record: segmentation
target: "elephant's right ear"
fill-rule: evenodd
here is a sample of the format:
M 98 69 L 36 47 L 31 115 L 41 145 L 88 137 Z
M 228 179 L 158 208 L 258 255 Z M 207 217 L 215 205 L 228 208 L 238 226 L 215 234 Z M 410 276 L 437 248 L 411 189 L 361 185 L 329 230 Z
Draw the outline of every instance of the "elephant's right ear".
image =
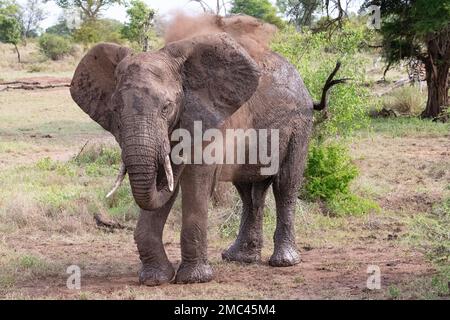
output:
M 113 44 L 103 43 L 92 48 L 80 62 L 75 72 L 71 85 L 70 91 L 73 99 L 79 106 L 79 107 L 104 128 L 110 132 L 118 139 L 118 129 L 114 112 L 114 108 L 111 102 L 111 98 L 116 88 L 115 70 L 118 64 L 127 56 L 131 54 L 130 49 Z

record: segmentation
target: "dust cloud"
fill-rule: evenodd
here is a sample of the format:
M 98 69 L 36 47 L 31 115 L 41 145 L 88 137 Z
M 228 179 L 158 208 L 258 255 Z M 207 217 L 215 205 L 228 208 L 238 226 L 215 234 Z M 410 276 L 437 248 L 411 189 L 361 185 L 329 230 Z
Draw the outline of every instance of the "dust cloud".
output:
M 186 15 L 180 12 L 176 12 L 171 21 L 166 25 L 164 37 L 166 44 L 172 42 L 208 34 L 220 33 L 225 32 L 234 38 L 254 59 L 259 60 L 262 56 L 269 48 L 270 42 L 278 29 L 274 26 L 263 22 L 255 18 L 249 16 L 239 15 L 227 17 L 222 17 L 209 14 L 205 14 L 192 16 Z

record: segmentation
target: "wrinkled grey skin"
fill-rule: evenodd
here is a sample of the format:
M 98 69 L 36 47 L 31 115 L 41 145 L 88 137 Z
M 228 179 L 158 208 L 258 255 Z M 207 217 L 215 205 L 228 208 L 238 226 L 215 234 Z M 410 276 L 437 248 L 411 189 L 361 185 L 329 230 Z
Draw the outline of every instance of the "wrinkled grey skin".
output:
M 139 279 L 142 284 L 159 285 L 173 280 L 177 283 L 194 283 L 211 281 L 214 272 L 208 263 L 207 252 L 207 227 L 208 201 L 217 180 L 233 182 L 243 201 L 242 221 L 237 239 L 222 255 L 224 260 L 251 263 L 260 261 L 262 245 L 262 219 L 264 203 L 268 189 L 271 185 L 276 199 L 277 223 L 274 238 L 274 251 L 269 263 L 275 267 L 293 266 L 301 261 L 295 244 L 294 221 L 294 209 L 305 162 L 312 124 L 313 102 L 303 82 L 294 67 L 279 55 L 268 51 L 257 64 L 248 53 L 226 33 L 203 36 L 171 43 L 159 51 L 132 55 L 128 49 L 112 44 L 101 44 L 93 48 L 78 66 L 71 87 L 72 96 L 79 106 L 104 128 L 114 135 L 122 150 L 122 159 L 127 169 L 134 198 L 142 211 L 134 234 L 142 264 Z M 260 165 L 192 165 L 174 166 L 175 191 L 169 191 L 162 164 L 171 147 L 169 137 L 175 128 L 184 128 L 191 131 L 195 120 L 203 121 L 203 128 L 259 128 L 280 130 L 280 168 L 276 176 L 260 176 Z M 176 272 L 168 259 L 162 243 L 162 235 L 165 222 L 180 188 L 182 192 L 181 264 Z

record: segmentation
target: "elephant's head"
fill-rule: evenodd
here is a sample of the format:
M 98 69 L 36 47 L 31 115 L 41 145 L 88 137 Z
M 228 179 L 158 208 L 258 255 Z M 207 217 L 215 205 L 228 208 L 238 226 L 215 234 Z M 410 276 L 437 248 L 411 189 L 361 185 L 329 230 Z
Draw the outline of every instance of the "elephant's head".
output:
M 129 49 L 113 44 L 100 44 L 91 49 L 78 66 L 71 85 L 71 94 L 76 103 L 93 119 L 105 129 L 112 133 L 122 148 L 122 158 L 129 175 L 132 192 L 137 203 L 143 210 L 153 210 L 161 207 L 168 201 L 173 191 L 173 184 L 177 185 L 181 167 L 175 167 L 173 171 L 169 156 L 171 148 L 169 138 L 173 129 L 181 127 L 191 131 L 193 121 L 203 121 L 204 128 L 218 126 L 248 100 L 257 89 L 260 73 L 256 64 L 244 49 L 226 34 L 211 34 L 171 43 L 159 51 L 132 55 Z

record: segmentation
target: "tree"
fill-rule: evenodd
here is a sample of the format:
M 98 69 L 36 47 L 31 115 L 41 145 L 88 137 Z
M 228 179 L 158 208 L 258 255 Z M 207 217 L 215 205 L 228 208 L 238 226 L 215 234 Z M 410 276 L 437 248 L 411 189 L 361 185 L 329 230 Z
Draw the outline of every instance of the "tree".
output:
M 67 20 L 62 17 L 62 18 L 59 19 L 58 23 L 46 29 L 45 32 L 49 34 L 53 34 L 61 36 L 70 36 L 72 33 L 72 31 L 67 24 Z
M 233 0 L 231 10 L 230 12 L 233 14 L 246 14 L 258 18 L 267 22 L 275 25 L 280 28 L 284 27 L 284 23 L 281 18 L 277 16 L 277 11 L 275 7 L 267 0 Z
M 28 0 L 26 6 L 23 7 L 22 12 L 21 18 L 23 27 L 22 31 L 25 38 L 29 37 L 37 33 L 36 31 L 38 28 L 40 23 L 47 17 L 47 13 L 43 10 L 42 4 L 40 0 Z
M 149 39 L 152 35 L 153 20 L 155 15 L 155 11 L 144 3 L 142 0 L 134 0 L 130 2 L 130 6 L 127 10 L 127 14 L 129 18 L 129 22 L 125 24 L 121 31 L 122 35 L 129 40 L 137 42 L 141 46 L 143 51 L 147 52 L 149 48 Z
M 211 8 L 205 0 L 190 0 L 190 2 L 195 2 L 199 4 L 205 13 L 210 13 L 218 15 L 223 11 L 223 12 L 225 16 L 227 15 L 226 0 L 216 0 L 216 3 L 215 8 Z
M 99 19 L 97 20 L 86 20 L 79 28 L 75 30 L 73 36 L 76 41 L 82 43 L 85 47 L 89 47 L 92 44 L 100 42 L 111 42 L 119 44 L 123 43 L 121 32 L 123 25 L 122 23 L 116 20 L 112 19 Z
M 17 54 L 18 62 L 21 63 L 21 58 L 19 50 L 17 45 L 21 40 L 22 28 L 21 24 L 19 20 L 20 9 L 18 5 L 14 2 L 10 1 L 0 0 L 0 42 L 2 42 L 14 45 L 15 50 Z
M 120 4 L 120 5 L 124 4 L 124 0 L 55 0 L 56 4 L 60 7 L 64 9 L 79 9 L 82 13 L 85 20 L 94 20 L 99 18 L 102 10 L 103 10 L 114 4 Z
M 307 26 L 311 26 L 313 22 L 314 18 L 314 14 L 316 10 L 320 8 L 322 0 L 277 0 L 277 5 L 282 13 L 297 27 Z
M 426 71 L 426 77 L 428 88 L 428 98 L 426 107 L 422 114 L 422 118 L 438 118 L 449 104 L 448 93 L 448 77 L 450 65 L 450 5 L 448 1 L 434 0 L 411 0 L 407 1 L 389 0 L 366 0 L 363 7 L 374 5 L 380 6 L 382 14 L 382 21 L 380 33 L 383 37 L 383 53 L 388 66 L 410 58 L 418 59 L 424 63 Z

